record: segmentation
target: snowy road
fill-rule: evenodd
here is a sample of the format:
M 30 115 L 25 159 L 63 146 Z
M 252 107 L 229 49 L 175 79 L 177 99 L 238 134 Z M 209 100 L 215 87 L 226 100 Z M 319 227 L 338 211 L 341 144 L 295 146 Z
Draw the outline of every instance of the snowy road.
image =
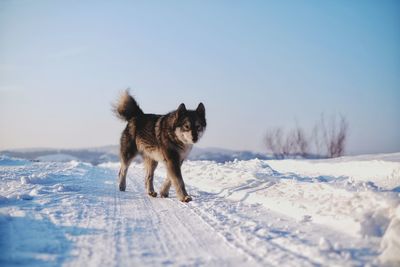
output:
M 174 265 L 194 265 L 211 264 L 217 266 L 230 266 L 236 263 L 244 263 L 249 260 L 243 255 L 236 253 L 235 249 L 198 216 L 186 205 L 171 199 L 149 198 L 144 192 L 142 180 L 143 174 L 139 172 L 140 176 L 129 175 L 127 192 L 123 193 L 118 191 L 113 181 L 106 180 L 106 188 L 93 186 L 93 193 L 101 198 L 90 202 L 97 207 L 78 223 L 86 225 L 90 228 L 97 228 L 104 231 L 104 233 L 77 238 L 75 243 L 78 248 L 77 257 L 68 263 L 72 266 L 82 265 L 86 263 L 95 266 L 103 265 L 108 266 L 138 266 L 143 264 L 147 266 Z M 109 172 L 113 180 L 116 176 L 116 172 Z
M 118 192 L 116 184 L 118 164 L 104 164 L 97 167 L 78 162 L 58 163 L 41 162 L 37 163 L 3 157 L 0 161 L 0 266 L 215 266 L 331 266 L 378 265 L 385 263 L 380 258 L 385 252 L 390 260 L 394 241 L 399 233 L 395 225 L 399 202 L 397 189 L 383 190 L 368 184 L 355 182 L 350 186 L 347 178 L 336 178 L 328 177 L 315 179 L 307 176 L 279 173 L 269 167 L 268 162 L 256 160 L 221 164 L 210 162 L 189 162 L 184 164 L 183 173 L 194 201 L 188 204 L 177 201 L 172 191 L 170 199 L 150 198 L 144 192 L 142 165 L 134 164 L 128 173 L 127 192 Z M 391 186 L 398 184 L 398 163 L 392 166 L 394 176 L 381 179 L 391 179 Z M 160 168 L 156 173 L 156 188 L 158 188 L 166 169 Z M 390 243 L 386 251 L 381 247 L 384 242 Z M 393 233 L 385 235 L 389 228 Z

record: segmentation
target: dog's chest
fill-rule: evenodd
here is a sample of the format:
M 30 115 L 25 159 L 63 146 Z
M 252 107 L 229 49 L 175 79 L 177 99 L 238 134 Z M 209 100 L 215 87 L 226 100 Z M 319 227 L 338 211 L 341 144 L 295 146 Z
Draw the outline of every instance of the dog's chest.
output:
M 180 156 L 181 160 L 183 160 L 187 159 L 187 156 L 188 158 L 190 152 L 191 152 L 193 145 L 186 145 L 184 149 L 180 152 Z

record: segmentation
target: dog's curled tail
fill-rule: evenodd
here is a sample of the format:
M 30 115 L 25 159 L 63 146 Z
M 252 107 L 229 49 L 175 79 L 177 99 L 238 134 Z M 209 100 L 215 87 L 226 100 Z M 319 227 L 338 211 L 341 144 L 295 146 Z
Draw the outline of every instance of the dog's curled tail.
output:
M 134 98 L 129 94 L 129 90 L 127 88 L 121 95 L 117 103 L 113 104 L 113 111 L 120 119 L 128 121 L 135 117 L 137 117 L 144 114 Z

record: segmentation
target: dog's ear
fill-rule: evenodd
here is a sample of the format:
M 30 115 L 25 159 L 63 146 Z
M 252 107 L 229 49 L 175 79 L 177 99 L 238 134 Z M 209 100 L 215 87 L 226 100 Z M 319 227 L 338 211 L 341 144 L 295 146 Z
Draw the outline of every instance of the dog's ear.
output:
M 177 122 L 187 111 L 186 107 L 184 103 L 182 103 L 182 105 L 181 103 L 175 113 L 174 118 L 175 122 Z
M 177 111 L 177 113 L 178 117 L 179 117 L 184 114 L 187 110 L 185 104 L 183 103 L 181 103 L 178 108 Z
M 203 103 L 199 103 L 199 104 L 196 110 L 197 114 L 201 115 L 199 116 L 205 117 L 205 107 Z
M 186 111 L 186 107 L 184 103 L 181 103 L 178 108 L 178 110 L 177 108 L 178 112 Z

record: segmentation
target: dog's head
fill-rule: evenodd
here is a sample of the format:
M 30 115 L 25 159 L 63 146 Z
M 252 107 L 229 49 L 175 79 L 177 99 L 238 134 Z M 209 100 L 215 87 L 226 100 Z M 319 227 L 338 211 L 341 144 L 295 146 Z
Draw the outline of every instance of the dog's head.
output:
M 187 110 L 184 104 L 182 103 L 175 112 L 175 133 L 177 137 L 182 143 L 187 144 L 194 144 L 200 139 L 204 132 L 206 127 L 205 108 L 202 102 L 199 104 L 196 110 Z

